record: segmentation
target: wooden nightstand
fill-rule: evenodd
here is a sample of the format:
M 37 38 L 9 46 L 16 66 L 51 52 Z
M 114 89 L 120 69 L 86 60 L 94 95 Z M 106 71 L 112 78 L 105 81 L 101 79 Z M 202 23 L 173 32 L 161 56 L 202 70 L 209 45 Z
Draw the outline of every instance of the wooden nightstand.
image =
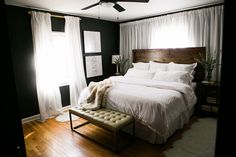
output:
M 215 82 L 208 83 L 203 81 L 204 82 L 202 82 L 198 84 L 198 88 L 197 92 L 198 102 L 197 113 L 201 115 L 216 116 L 218 115 L 219 99 L 220 90 L 220 86 L 219 83 Z

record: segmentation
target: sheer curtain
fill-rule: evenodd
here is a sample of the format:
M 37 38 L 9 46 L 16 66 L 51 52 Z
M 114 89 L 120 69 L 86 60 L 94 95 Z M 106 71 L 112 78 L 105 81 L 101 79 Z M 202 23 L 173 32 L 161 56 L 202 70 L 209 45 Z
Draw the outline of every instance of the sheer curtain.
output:
M 77 17 L 65 16 L 65 31 L 68 49 L 68 54 L 69 69 L 70 77 L 69 81 L 70 89 L 70 101 L 72 106 L 77 105 L 80 92 L 87 86 L 86 82 L 84 69 L 83 62 L 83 57 L 81 48 L 80 29 L 80 18 Z
M 55 56 L 51 46 L 51 39 L 52 41 L 51 35 L 52 31 L 51 30 L 51 17 L 49 13 L 45 13 L 32 11 L 31 22 L 32 32 L 34 51 L 35 68 L 36 74 L 36 81 L 38 101 L 40 113 L 41 121 L 43 121 L 48 118 L 55 116 L 59 114 L 62 108 L 60 91 L 59 90 L 59 85 L 55 78 L 57 77 L 57 71 L 53 61 Z
M 120 24 L 120 54 L 126 58 L 130 58 L 130 64 L 127 66 L 130 66 L 132 61 L 132 49 L 163 48 L 191 47 L 201 46 L 206 46 L 207 53 L 213 54 L 217 56 L 217 65 L 213 72 L 213 79 L 219 81 L 220 77 L 221 55 L 220 51 L 222 48 L 222 41 L 223 19 L 223 5 L 189 11 L 173 14 L 137 21 L 125 23 Z

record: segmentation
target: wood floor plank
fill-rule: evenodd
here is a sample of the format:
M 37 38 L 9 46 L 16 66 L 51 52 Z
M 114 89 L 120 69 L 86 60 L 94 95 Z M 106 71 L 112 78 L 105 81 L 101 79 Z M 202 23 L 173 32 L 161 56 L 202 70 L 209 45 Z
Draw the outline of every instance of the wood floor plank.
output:
M 138 138 L 132 143 L 117 153 L 115 153 L 108 149 L 70 130 L 70 122 L 59 122 L 54 119 L 49 119 L 44 122 L 34 121 L 23 124 L 24 135 L 27 154 L 27 157 L 120 157 L 118 156 L 127 157 L 137 156 L 140 157 L 164 157 L 163 151 L 170 148 L 172 143 L 179 138 L 181 138 L 181 134 L 184 130 L 188 128 L 188 125 L 182 130 L 177 132 L 168 140 L 167 144 L 163 145 L 154 145 L 142 140 L 138 139 Z M 87 125 L 87 126 L 80 128 L 82 132 L 91 136 L 95 137 L 99 140 L 104 140 L 101 142 L 112 142 L 112 136 L 109 135 L 107 131 L 97 127 L 93 125 Z M 84 121 L 81 117 L 79 120 L 75 121 L 75 123 L 80 123 Z M 193 122 L 196 118 L 192 118 L 189 125 Z

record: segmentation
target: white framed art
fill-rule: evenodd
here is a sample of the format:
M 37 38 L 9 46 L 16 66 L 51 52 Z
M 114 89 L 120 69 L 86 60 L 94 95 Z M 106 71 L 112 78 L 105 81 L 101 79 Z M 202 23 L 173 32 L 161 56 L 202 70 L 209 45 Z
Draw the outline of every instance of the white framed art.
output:
M 85 56 L 86 68 L 86 72 L 87 78 L 98 76 L 99 76 L 103 75 L 102 64 L 102 59 L 101 55 L 97 55 L 95 56 Z
M 96 31 L 84 31 L 84 45 L 85 53 L 97 53 L 101 52 L 101 41 L 100 32 Z

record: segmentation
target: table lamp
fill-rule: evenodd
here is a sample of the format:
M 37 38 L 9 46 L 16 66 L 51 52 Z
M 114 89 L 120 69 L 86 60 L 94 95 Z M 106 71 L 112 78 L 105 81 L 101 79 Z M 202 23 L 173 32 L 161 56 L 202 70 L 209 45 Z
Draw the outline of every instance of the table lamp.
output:
M 119 75 L 120 74 L 119 71 L 119 67 L 120 55 L 112 55 L 112 64 L 116 64 L 116 71 L 115 75 Z

